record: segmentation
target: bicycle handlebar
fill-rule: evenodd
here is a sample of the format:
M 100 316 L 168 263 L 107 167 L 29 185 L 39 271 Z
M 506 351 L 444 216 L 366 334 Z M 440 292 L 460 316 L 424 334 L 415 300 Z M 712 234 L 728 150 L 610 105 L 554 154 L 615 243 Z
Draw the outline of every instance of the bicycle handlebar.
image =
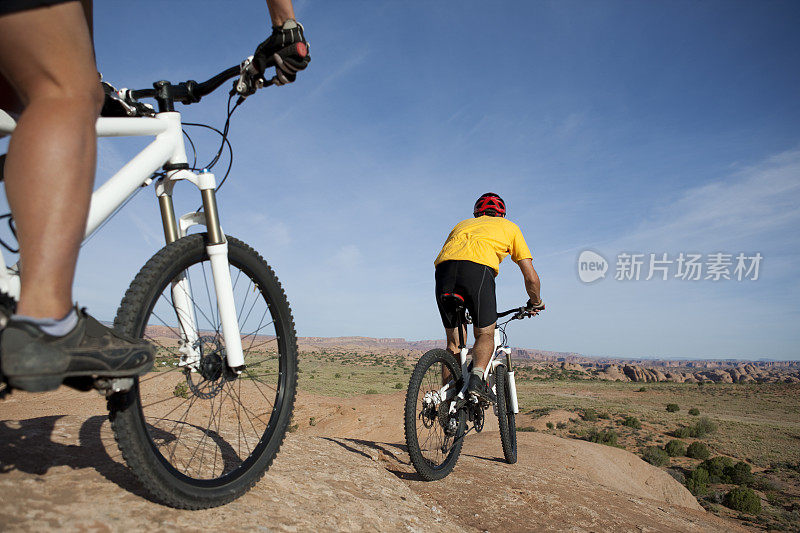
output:
M 518 308 L 511 309 L 506 311 L 497 313 L 497 317 L 500 318 L 508 315 L 514 313 L 521 315 L 524 313 L 527 317 L 526 311 L 527 313 L 527 308 L 523 306 Z M 516 316 L 513 318 L 524 318 L 524 316 Z
M 238 76 L 247 77 L 251 80 L 247 85 L 254 86 L 250 92 L 244 92 L 235 86 L 231 94 L 239 93 L 243 97 L 254 92 L 256 88 L 266 87 L 274 83 L 275 78 L 268 80 L 263 79 L 263 73 L 259 74 L 252 66 L 252 55 L 241 64 L 233 66 L 221 72 L 209 79 L 201 83 L 191 80 L 175 84 L 163 80 L 154 83 L 154 89 L 127 90 L 127 96 L 135 100 L 142 98 L 155 98 L 161 102 L 171 102 L 175 101 L 185 104 L 197 103 L 203 97 L 214 91 L 226 81 Z M 296 43 L 281 50 L 277 55 L 284 57 L 294 54 L 304 57 L 308 54 L 308 50 L 304 43 Z M 265 64 L 265 69 L 277 66 L 274 56 L 266 59 Z
M 226 81 L 239 75 L 240 73 L 240 65 L 235 65 L 219 73 L 206 81 L 201 83 L 191 80 L 174 85 L 164 81 L 155 82 L 153 89 L 130 90 L 128 93 L 133 99 L 145 98 L 168 97 L 185 104 L 194 103 L 199 102 L 202 97 L 207 95 L 214 91 Z M 163 92 L 167 94 L 159 94 Z

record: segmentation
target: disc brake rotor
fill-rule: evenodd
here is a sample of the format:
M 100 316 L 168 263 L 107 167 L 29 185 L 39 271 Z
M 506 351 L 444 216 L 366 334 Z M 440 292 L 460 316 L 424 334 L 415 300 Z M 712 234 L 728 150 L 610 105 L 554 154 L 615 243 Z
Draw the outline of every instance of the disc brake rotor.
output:
M 200 355 L 197 372 L 191 372 L 187 367 L 184 371 L 187 385 L 192 394 L 202 399 L 211 399 L 218 395 L 222 390 L 225 383 L 231 380 L 235 375 L 228 370 L 225 351 L 217 336 L 202 336 L 192 346 Z

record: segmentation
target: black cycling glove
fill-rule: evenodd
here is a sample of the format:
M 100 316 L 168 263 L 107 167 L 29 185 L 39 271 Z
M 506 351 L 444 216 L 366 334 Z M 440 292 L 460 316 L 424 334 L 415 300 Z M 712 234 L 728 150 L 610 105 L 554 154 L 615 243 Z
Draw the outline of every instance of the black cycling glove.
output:
M 273 26 L 272 35 L 258 46 L 253 57 L 253 65 L 261 76 L 269 66 L 276 65 L 276 75 L 273 80 L 276 85 L 281 85 L 294 82 L 298 71 L 305 69 L 311 60 L 308 51 L 308 44 L 305 39 L 303 27 L 293 19 L 289 19 L 281 26 Z M 297 43 L 302 43 L 303 47 L 293 46 Z
M 544 303 L 540 298 L 538 302 L 533 302 L 530 298 L 527 303 L 526 308 L 528 311 L 537 312 L 543 310 L 545 306 L 544 307 Z

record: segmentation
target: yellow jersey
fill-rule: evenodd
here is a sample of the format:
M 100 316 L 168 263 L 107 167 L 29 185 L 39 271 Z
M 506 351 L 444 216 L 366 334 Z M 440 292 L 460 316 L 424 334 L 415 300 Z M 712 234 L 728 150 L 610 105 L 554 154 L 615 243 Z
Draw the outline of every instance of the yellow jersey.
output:
M 448 260 L 466 260 L 491 267 L 495 272 L 495 277 L 499 272 L 499 264 L 509 254 L 515 262 L 532 257 L 521 231 L 516 224 L 502 217 L 481 216 L 476 218 L 469 218 L 458 223 L 450 233 L 441 251 L 435 261 L 435 265 Z

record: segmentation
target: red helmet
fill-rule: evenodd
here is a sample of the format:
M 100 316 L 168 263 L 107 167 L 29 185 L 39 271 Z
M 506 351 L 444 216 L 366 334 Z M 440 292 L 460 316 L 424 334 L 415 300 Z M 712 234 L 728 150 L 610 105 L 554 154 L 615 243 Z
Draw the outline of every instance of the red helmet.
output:
M 490 192 L 484 194 L 479 197 L 474 206 L 473 214 L 476 217 L 483 215 L 505 217 L 506 211 L 505 203 L 499 195 Z

